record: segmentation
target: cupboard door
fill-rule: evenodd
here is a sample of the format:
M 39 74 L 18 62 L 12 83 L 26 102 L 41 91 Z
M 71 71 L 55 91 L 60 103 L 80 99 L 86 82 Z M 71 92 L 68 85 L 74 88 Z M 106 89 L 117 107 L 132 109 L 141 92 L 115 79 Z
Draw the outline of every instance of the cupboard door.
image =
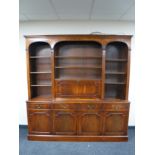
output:
M 80 114 L 79 125 L 79 134 L 82 135 L 100 135 L 101 131 L 101 117 L 99 113 L 97 112 L 83 112 Z
M 87 97 L 92 98 L 97 98 L 101 96 L 101 92 L 100 88 L 101 84 L 100 86 L 100 81 L 90 80 L 90 81 L 88 80 L 86 81 L 80 81 L 76 82 L 78 83 L 78 96 L 80 97 L 89 98 Z
M 125 112 L 106 112 L 105 115 L 104 119 L 104 123 L 103 128 L 105 136 L 106 135 L 125 135 L 127 134 L 128 124 L 128 114 Z
M 61 111 L 55 111 L 54 114 L 54 130 L 55 134 L 66 135 L 75 135 L 76 133 L 76 127 L 77 123 L 76 116 L 75 112 L 69 111 L 65 111 L 59 110 Z
M 67 81 L 63 80 L 61 81 L 56 81 L 56 97 L 75 97 L 77 94 L 77 82 L 75 81 L 65 80 Z
M 36 134 L 50 134 L 51 132 L 51 119 L 50 110 L 29 110 L 28 113 L 28 120 L 29 124 L 28 122 L 29 133 Z

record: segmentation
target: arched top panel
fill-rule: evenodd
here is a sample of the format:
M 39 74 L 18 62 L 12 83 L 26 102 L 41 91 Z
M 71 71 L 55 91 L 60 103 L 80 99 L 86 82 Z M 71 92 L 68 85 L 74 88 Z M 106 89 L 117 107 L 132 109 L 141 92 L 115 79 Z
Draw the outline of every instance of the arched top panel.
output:
M 117 59 L 127 59 L 128 57 L 128 47 L 126 43 L 118 41 L 113 41 L 115 42 L 111 42 L 107 44 L 105 49 L 106 51 L 106 56 L 107 60 L 108 58 L 112 59 L 110 58 Z
M 81 56 L 79 55 L 84 56 L 102 56 L 102 45 L 99 43 L 95 41 L 63 41 L 56 43 L 54 47 L 54 51 L 56 56 Z
M 50 56 L 51 54 L 51 50 L 52 52 L 50 44 L 46 42 L 38 41 L 39 42 L 34 42 L 29 45 L 29 48 L 30 56 Z

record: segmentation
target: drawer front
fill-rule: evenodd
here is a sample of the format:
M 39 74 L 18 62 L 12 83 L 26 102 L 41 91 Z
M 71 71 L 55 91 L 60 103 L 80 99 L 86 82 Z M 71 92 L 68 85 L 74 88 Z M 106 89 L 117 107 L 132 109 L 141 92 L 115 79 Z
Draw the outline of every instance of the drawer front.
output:
M 74 103 L 70 104 L 64 103 L 56 103 L 58 104 L 54 104 L 52 105 L 53 109 L 64 109 L 62 110 L 66 109 L 79 111 L 92 110 L 102 110 L 102 104 L 87 103 L 82 104 L 80 103 Z
M 28 103 L 27 105 L 28 109 L 50 109 L 51 105 L 52 104 L 42 103 Z
M 102 110 L 103 109 L 105 111 L 128 111 L 129 109 L 129 104 L 127 103 L 117 104 L 119 103 L 114 103 L 110 104 L 112 103 L 106 103 L 108 104 L 103 104 Z
M 58 104 L 54 104 L 52 105 L 53 109 L 71 109 L 76 110 L 77 108 L 77 104 L 73 104 L 61 103 L 56 103 Z
M 91 111 L 89 110 L 101 110 L 102 109 L 102 105 L 100 104 L 89 103 L 87 104 L 78 104 L 78 110 L 80 111 L 87 110 Z

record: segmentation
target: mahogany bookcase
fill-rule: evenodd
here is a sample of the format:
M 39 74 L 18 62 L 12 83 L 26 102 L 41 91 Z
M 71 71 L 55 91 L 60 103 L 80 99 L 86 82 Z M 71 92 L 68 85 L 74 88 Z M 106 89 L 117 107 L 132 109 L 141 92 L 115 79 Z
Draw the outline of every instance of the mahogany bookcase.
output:
M 130 59 L 131 43 L 131 36 L 127 35 L 36 35 L 34 36 L 25 36 L 26 40 L 27 68 L 28 90 L 27 110 L 28 126 L 28 140 L 54 141 L 128 141 L 128 128 L 129 106 L 128 96 L 129 82 Z

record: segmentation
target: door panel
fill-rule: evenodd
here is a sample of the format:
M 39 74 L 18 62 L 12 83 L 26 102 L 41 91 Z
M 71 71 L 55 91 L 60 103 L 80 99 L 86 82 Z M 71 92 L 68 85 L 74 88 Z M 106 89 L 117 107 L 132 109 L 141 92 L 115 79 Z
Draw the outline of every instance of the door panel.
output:
M 99 113 L 95 112 L 82 112 L 84 113 L 80 114 L 79 127 L 79 134 L 86 135 L 100 135 L 101 131 L 100 133 L 101 129 L 101 117 Z
M 67 81 L 64 80 L 60 81 L 56 81 L 56 97 L 75 97 L 77 94 L 77 85 L 76 81 L 74 81 L 66 80 Z
M 67 111 L 55 111 L 54 114 L 54 130 L 55 134 L 60 134 L 67 135 L 71 134 L 72 135 L 76 134 L 76 117 L 75 112 Z
M 100 92 L 101 94 L 100 89 L 100 81 L 90 80 L 84 81 L 80 80 L 82 81 L 78 81 L 78 96 L 81 97 L 88 98 L 86 97 L 92 98 L 96 98 L 100 97 Z
M 123 135 L 127 134 L 128 122 L 128 118 L 127 113 L 123 112 L 108 112 L 105 114 L 104 121 L 104 127 L 103 125 L 104 130 L 104 134 L 107 135 Z
M 50 134 L 51 132 L 51 119 L 50 110 L 29 110 L 28 113 L 29 129 L 29 133 L 40 134 Z

